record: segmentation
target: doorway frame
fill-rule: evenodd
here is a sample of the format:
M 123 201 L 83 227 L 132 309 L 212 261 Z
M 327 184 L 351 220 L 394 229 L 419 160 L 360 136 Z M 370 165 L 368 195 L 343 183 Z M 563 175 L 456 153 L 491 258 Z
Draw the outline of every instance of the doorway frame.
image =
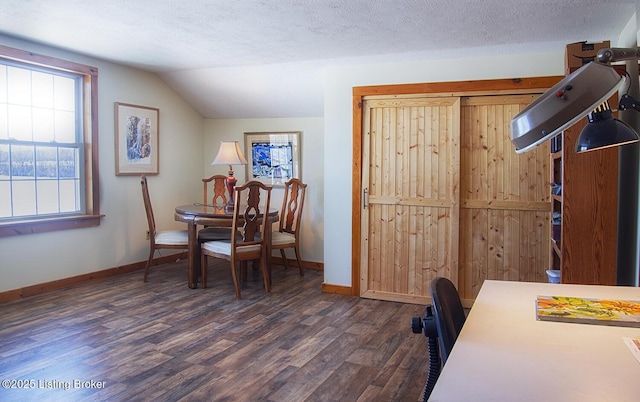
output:
M 506 95 L 536 93 L 543 93 L 565 77 L 563 76 L 547 76 L 543 77 L 461 81 L 434 83 L 400 84 L 388 85 L 362 86 L 353 87 L 352 94 L 353 125 L 352 129 L 353 143 L 352 168 L 352 260 L 351 296 L 360 296 L 360 283 L 361 247 L 362 235 L 361 231 L 362 209 L 362 154 L 363 104 L 365 96 L 400 96 L 411 95 L 450 96 L 455 97 L 493 95 Z

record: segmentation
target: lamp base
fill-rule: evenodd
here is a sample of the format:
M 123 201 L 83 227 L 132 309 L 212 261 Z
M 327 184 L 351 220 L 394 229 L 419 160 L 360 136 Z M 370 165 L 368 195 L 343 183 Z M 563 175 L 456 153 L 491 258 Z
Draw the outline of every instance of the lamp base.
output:
M 234 202 L 234 189 L 237 182 L 236 178 L 230 175 L 226 178 L 225 182 L 229 195 L 228 200 L 225 206 L 225 210 L 229 211 L 233 211 L 235 203 Z

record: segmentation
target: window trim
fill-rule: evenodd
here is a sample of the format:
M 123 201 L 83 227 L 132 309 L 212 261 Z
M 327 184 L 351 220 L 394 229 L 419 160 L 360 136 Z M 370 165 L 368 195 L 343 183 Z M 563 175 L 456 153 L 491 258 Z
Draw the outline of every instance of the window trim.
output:
M 99 195 L 98 111 L 98 69 L 94 67 L 0 45 L 0 58 L 13 60 L 29 64 L 42 66 L 75 73 L 83 76 L 83 94 L 85 170 L 84 178 L 85 190 L 85 204 L 86 210 L 84 215 L 75 215 L 36 219 L 31 218 L 0 223 L 0 237 L 46 232 L 87 227 L 99 226 L 101 218 L 105 215 L 100 214 Z

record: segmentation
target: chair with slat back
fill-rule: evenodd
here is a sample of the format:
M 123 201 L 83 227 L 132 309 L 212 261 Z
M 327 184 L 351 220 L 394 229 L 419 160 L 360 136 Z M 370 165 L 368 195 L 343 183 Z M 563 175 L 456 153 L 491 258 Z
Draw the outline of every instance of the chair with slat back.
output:
M 242 186 L 235 187 L 234 194 L 234 211 L 232 228 L 239 228 L 240 236 L 235 236 L 228 240 L 209 241 L 201 244 L 201 254 L 202 280 L 203 288 L 207 287 L 207 260 L 209 256 L 230 261 L 231 270 L 237 299 L 241 299 L 241 292 L 239 278 L 239 269 L 246 269 L 247 261 L 254 260 L 259 260 L 266 292 L 270 292 L 269 274 L 267 268 L 267 252 L 265 243 L 266 231 L 270 230 L 269 219 L 267 218 L 270 205 L 271 187 L 257 181 L 250 181 Z M 261 206 L 261 200 L 265 201 Z
M 179 249 L 188 250 L 188 235 L 186 230 L 175 230 L 157 231 L 148 188 L 147 177 L 142 174 L 141 181 L 142 195 L 147 218 L 149 234 L 150 250 L 144 273 L 144 282 L 147 282 L 151 264 L 156 250 L 161 249 Z
M 288 264 L 285 252 L 286 248 L 293 248 L 299 269 L 300 275 L 304 275 L 299 244 L 300 227 L 307 185 L 297 178 L 293 178 L 285 183 L 284 197 L 282 207 L 280 212 L 279 227 L 278 231 L 272 233 L 271 248 L 273 250 L 279 249 L 286 269 L 288 269 Z
M 203 185 L 203 204 L 214 205 L 225 207 L 228 198 L 226 194 L 226 176 L 222 175 L 215 175 L 205 179 L 202 179 Z M 208 191 L 209 183 L 212 183 L 213 195 L 210 201 L 208 195 Z
M 226 176 L 222 175 L 215 175 L 205 179 L 202 179 L 203 185 L 203 204 L 224 208 L 227 202 L 228 198 L 226 194 Z M 231 228 L 225 227 L 214 227 L 210 226 L 202 229 L 198 232 L 198 239 L 199 243 L 216 240 L 226 240 L 231 238 Z M 213 194 L 211 199 L 209 199 L 208 190 L 211 182 L 212 186 Z

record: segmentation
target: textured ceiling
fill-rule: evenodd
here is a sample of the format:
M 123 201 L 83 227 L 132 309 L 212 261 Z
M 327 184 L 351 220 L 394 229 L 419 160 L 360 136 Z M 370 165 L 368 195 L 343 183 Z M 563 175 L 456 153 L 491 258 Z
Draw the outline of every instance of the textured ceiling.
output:
M 634 12 L 638 1 L 594 0 L 401 0 L 120 0 L 98 1 L 76 0 L 0 0 L 0 33 L 45 44 L 155 72 L 206 117 L 271 117 L 322 116 L 322 86 L 320 70 L 322 66 L 365 57 L 371 60 L 383 60 L 391 55 L 425 58 L 443 58 L 465 49 L 465 54 L 521 52 L 524 44 L 528 51 L 556 51 L 567 43 L 584 40 L 596 41 L 617 37 Z M 303 102 L 295 96 L 298 92 L 310 102 Z M 319 92 L 320 99 L 309 97 Z M 278 92 L 287 96 L 277 97 Z

